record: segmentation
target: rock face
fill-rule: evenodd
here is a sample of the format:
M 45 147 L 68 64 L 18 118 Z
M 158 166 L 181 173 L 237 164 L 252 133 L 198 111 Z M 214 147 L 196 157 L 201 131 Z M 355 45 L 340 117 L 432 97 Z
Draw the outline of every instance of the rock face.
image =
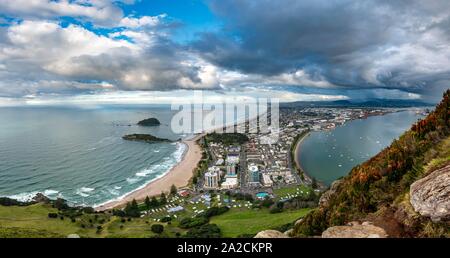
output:
M 337 226 L 331 227 L 326 230 L 322 233 L 322 238 L 385 238 L 388 236 L 385 231 L 385 230 L 379 227 L 375 226 L 368 222 L 363 222 L 361 225 L 357 222 L 351 222 L 346 226 Z
M 337 180 L 333 182 L 329 190 L 322 194 L 321 198 L 319 200 L 319 206 L 323 207 L 327 206 L 329 201 L 331 197 L 332 196 L 334 195 L 338 188 L 341 182 L 341 180 Z
M 443 168 L 437 170 L 425 177 L 413 183 L 410 188 L 410 201 L 415 211 L 423 216 L 430 217 L 432 220 L 437 221 L 450 218 L 450 165 L 448 165 Z
M 287 238 L 289 237 L 281 232 L 274 230 L 266 230 L 258 233 L 254 238 Z

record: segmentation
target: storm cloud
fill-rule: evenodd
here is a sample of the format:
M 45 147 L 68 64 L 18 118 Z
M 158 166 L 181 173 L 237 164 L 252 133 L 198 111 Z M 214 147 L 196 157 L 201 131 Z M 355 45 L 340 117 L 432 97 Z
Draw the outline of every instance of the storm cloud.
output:
M 439 81 L 443 88 L 448 87 L 441 81 L 450 79 L 450 49 L 449 30 L 450 2 L 442 0 L 424 1 L 356 1 L 352 0 L 332 1 L 319 0 L 311 1 L 284 0 L 274 1 L 265 0 L 255 1 L 232 0 L 228 1 L 212 0 L 210 4 L 211 9 L 224 20 L 224 28 L 218 33 L 204 33 L 192 47 L 205 59 L 221 67 L 246 73 L 270 76 L 286 74 L 294 74 L 300 71 L 314 81 L 327 81 L 329 85 L 344 87 L 371 87 L 392 88 L 425 94 L 430 94 L 429 89 L 434 89 L 441 93 Z

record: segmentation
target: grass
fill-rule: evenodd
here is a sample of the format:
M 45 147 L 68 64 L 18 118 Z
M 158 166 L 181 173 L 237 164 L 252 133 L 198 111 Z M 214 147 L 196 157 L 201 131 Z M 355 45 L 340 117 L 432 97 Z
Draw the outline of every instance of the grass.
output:
M 222 232 L 223 237 L 237 237 L 244 234 L 255 234 L 263 230 L 271 229 L 293 222 L 307 214 L 311 209 L 303 209 L 291 211 L 285 211 L 281 213 L 270 214 L 268 209 L 256 210 L 251 210 L 245 209 L 241 210 L 233 209 L 224 214 L 211 218 L 210 223 L 218 225 Z
M 310 191 L 312 191 L 311 187 L 310 187 L 303 185 L 298 185 L 300 186 L 286 187 L 287 188 L 274 189 L 273 191 L 277 199 L 281 199 L 285 197 L 287 197 L 287 195 L 295 195 L 297 191 L 303 191 L 303 195 L 307 196 L 308 195 Z
M 28 206 L 0 206 L 0 237 L 65 237 L 70 234 L 77 234 L 81 237 L 89 237 L 93 238 L 100 237 L 110 238 L 119 237 L 128 237 L 135 238 L 152 237 L 156 235 L 150 230 L 151 226 L 154 222 L 148 218 L 134 218 L 130 221 L 122 222 L 121 218 L 104 214 L 99 214 L 96 216 L 93 214 L 84 214 L 76 218 L 76 222 L 72 222 L 71 219 L 66 217 L 62 220 L 59 218 L 48 218 L 48 212 L 57 213 L 57 210 L 45 204 L 35 204 Z M 165 226 L 165 230 L 161 236 L 173 237 L 178 232 L 183 232 L 174 226 L 161 223 Z M 101 230 L 97 232 L 97 226 L 102 226 Z

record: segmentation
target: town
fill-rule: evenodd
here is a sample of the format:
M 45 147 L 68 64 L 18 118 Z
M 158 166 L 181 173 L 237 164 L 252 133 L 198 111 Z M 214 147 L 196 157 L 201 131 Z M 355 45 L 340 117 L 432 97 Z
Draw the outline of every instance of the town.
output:
M 311 131 L 330 130 L 351 120 L 362 119 L 372 116 L 395 112 L 395 109 L 331 108 L 285 108 L 280 110 L 280 128 L 276 142 L 270 142 L 270 133 L 248 133 L 249 128 L 245 134 L 234 133 L 230 134 L 220 134 L 214 133 L 208 134 L 200 140 L 206 154 L 208 167 L 201 172 L 195 185 L 195 191 L 229 191 L 250 194 L 256 198 L 263 199 L 267 197 L 274 197 L 274 190 L 299 185 L 311 185 L 314 180 L 304 173 L 295 160 L 295 152 L 298 142 Z

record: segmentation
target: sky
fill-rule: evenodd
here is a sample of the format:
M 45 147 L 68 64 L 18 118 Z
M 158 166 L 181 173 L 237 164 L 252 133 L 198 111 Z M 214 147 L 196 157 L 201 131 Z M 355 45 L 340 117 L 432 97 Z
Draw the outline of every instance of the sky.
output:
M 0 105 L 28 104 L 117 102 L 126 103 L 162 103 L 192 95 L 193 90 L 204 90 L 207 96 L 218 98 L 222 96 L 276 97 L 283 101 L 323 100 L 410 99 L 435 103 L 440 99 L 444 90 L 450 88 L 450 0 L 399 0 L 395 1 L 381 0 L 257 0 L 14 0 L 0 0 Z

